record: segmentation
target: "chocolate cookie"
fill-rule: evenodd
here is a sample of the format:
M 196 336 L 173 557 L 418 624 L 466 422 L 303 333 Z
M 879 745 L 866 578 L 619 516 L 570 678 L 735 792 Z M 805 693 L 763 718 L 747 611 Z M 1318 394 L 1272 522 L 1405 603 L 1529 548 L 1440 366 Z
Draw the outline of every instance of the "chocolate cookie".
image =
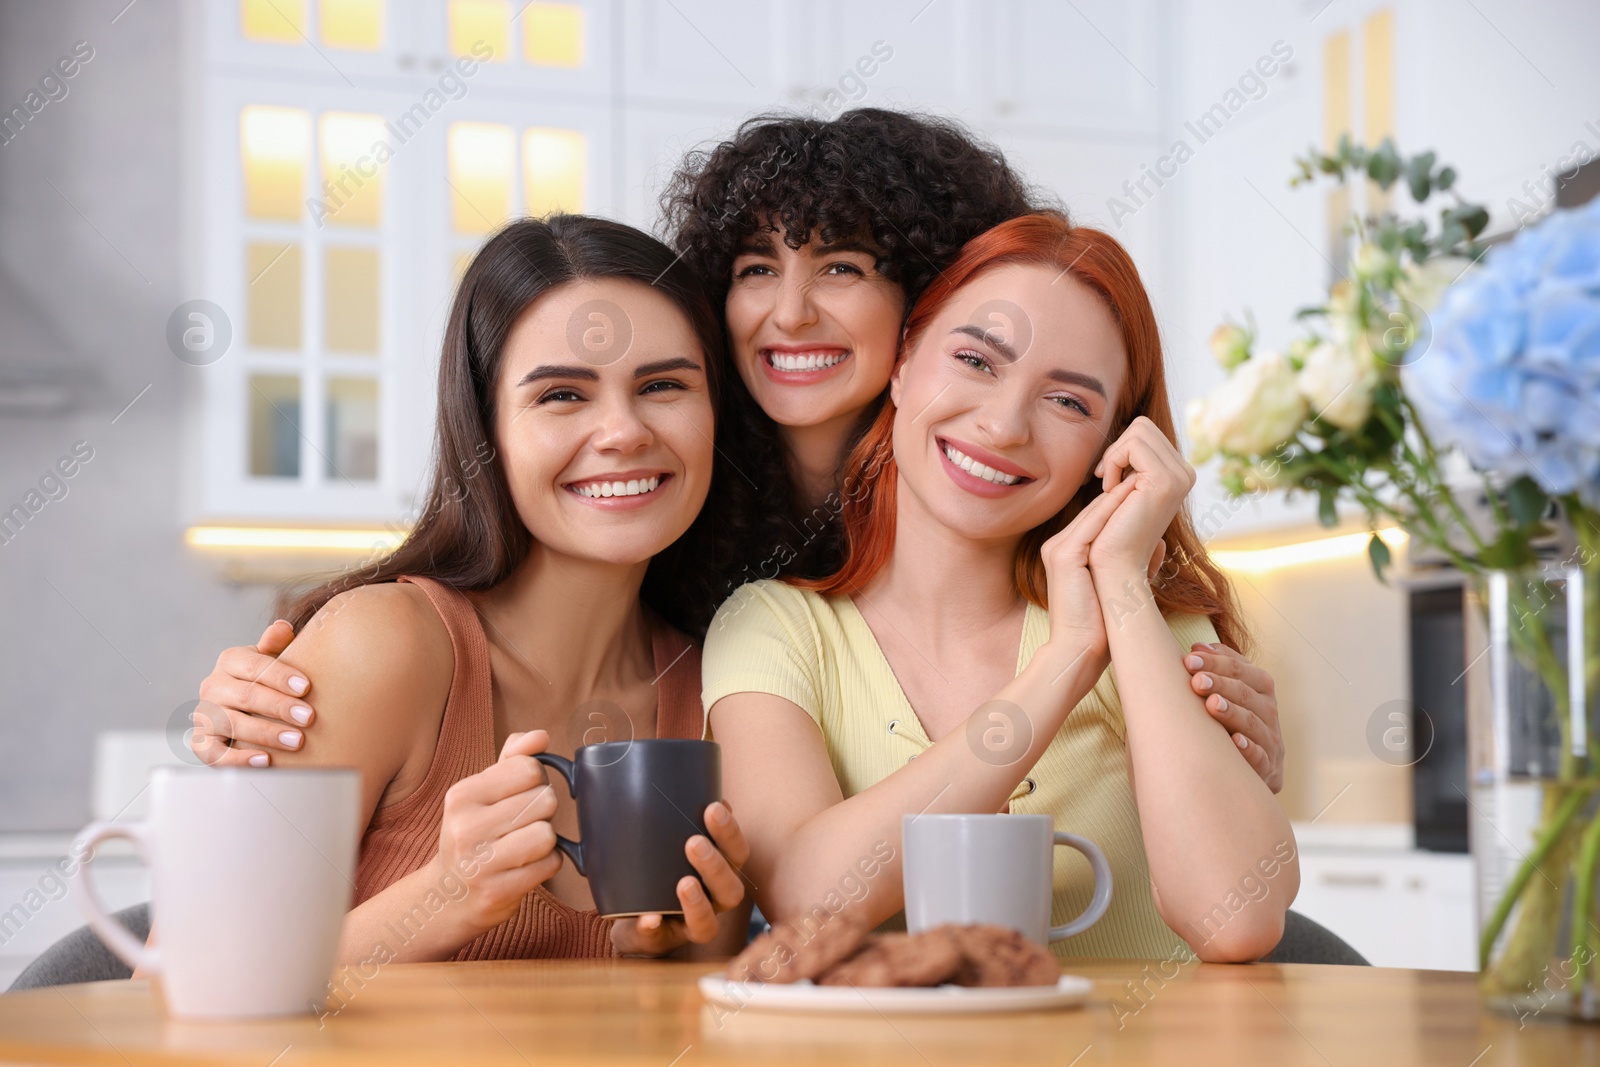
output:
M 830 916 L 825 910 L 820 909 L 798 923 L 781 923 L 756 938 L 730 962 L 727 972 L 730 979 L 747 982 L 791 983 L 805 979 L 814 979 L 857 951 L 868 934 L 866 923 L 849 911 Z
M 1014 930 L 993 925 L 975 924 L 966 926 L 946 925 L 927 932 L 924 936 L 943 933 L 959 946 L 964 962 L 960 972 L 953 980 L 958 985 L 989 987 L 1056 985 L 1061 973 L 1058 960 L 1051 952 Z
M 931 933 L 916 936 L 894 933 L 877 936 L 852 956 L 827 971 L 817 980 L 819 985 L 845 985 L 861 987 L 928 987 L 940 985 L 955 978 L 964 966 L 964 957 L 954 937 Z

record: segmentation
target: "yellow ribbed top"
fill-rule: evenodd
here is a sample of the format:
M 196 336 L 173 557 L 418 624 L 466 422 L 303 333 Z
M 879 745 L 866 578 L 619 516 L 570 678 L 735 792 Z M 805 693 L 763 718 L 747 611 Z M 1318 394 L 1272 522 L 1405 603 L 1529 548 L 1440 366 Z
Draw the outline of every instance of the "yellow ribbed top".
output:
M 886 778 L 931 744 L 869 626 L 850 597 L 828 597 L 773 580 L 744 585 L 719 609 L 706 638 L 703 661 L 703 701 L 708 710 L 723 696 L 743 692 L 769 693 L 794 702 L 817 722 L 843 793 L 847 798 Z M 1051 946 L 1059 956 L 1166 959 L 1185 947 L 1155 911 L 1138 815 L 1128 771 L 1124 720 L 1111 668 L 1078 705 L 1011 798 L 1010 812 L 1051 814 L 1056 828 L 1086 836 L 1104 851 L 1113 871 L 1114 897 L 1108 913 L 1089 931 Z M 1053 924 L 1065 923 L 1086 909 L 1094 888 L 1088 862 L 1076 851 L 1063 847 L 1055 849 Z M 1026 611 L 1017 662 L 1019 672 L 1048 637 L 1048 613 L 1030 603 Z M 1180 614 L 1166 619 L 1181 649 L 1218 638 L 1208 617 Z

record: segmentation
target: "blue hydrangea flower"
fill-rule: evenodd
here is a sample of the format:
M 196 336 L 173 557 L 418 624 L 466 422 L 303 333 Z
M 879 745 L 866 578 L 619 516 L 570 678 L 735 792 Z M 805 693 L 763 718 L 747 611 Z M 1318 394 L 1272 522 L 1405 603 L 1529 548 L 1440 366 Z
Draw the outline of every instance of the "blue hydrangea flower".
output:
M 1432 347 L 1403 371 L 1402 383 L 1436 441 L 1459 448 L 1476 468 L 1512 476 L 1527 474 L 1553 496 L 1577 492 L 1589 506 L 1600 506 L 1600 202 L 1600 198 L 1579 209 L 1560 211 L 1496 249 L 1449 288 L 1433 319 Z

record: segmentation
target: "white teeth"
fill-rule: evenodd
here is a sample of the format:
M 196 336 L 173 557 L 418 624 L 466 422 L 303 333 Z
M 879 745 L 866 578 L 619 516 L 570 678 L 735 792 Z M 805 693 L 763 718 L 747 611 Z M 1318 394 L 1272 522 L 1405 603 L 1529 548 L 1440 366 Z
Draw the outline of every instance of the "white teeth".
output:
M 1014 485 L 1021 481 L 1021 477 L 1004 474 L 975 460 L 946 443 L 944 447 L 945 454 L 951 462 L 974 476 L 998 485 Z
M 768 357 L 773 367 L 781 371 L 803 371 L 824 369 L 837 364 L 846 357 L 846 353 L 836 353 L 824 355 L 812 354 L 793 354 L 769 352 Z
M 604 498 L 640 495 L 654 491 L 660 485 L 660 476 L 653 476 L 649 478 L 608 482 L 592 482 L 574 486 L 574 490 L 581 495 L 592 498 Z

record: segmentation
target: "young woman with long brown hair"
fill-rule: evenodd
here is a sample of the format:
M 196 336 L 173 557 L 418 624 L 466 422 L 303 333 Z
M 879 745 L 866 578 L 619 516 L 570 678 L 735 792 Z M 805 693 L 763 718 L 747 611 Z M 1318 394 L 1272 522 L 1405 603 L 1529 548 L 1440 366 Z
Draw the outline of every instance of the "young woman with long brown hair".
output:
M 1112 237 L 1047 213 L 1009 220 L 973 240 L 925 291 L 908 318 L 888 404 L 855 446 L 845 471 L 845 564 L 824 580 L 762 581 L 744 587 L 722 607 L 707 636 L 703 679 L 711 729 L 726 753 L 726 789 L 752 845 L 748 867 L 762 913 L 775 923 L 807 916 L 879 841 L 898 842 L 902 816 L 927 812 L 1041 812 L 1101 845 L 1113 866 L 1116 894 L 1106 918 L 1056 951 L 1097 956 L 1171 957 L 1187 944 L 1204 960 L 1255 960 L 1275 948 L 1299 881 L 1289 821 L 1188 684 L 1179 651 L 1193 642 L 1243 643 L 1244 630 L 1225 577 L 1207 559 L 1183 509 L 1195 475 L 1177 452 L 1154 314 L 1131 258 Z M 1080 861 L 1057 851 L 1053 922 L 1083 911 L 1093 888 Z M 855 906 L 875 925 L 893 917 L 903 906 L 897 855 Z M 1273 862 L 1272 892 L 1218 924 L 1215 910 L 1265 858 Z M 1012 741 L 1000 758 L 973 741 L 1003 719 Z M 997 330 L 989 312 L 1006 309 L 1009 323 Z
M 574 805 L 557 801 L 533 753 L 572 751 L 594 725 L 583 710 L 604 708 L 629 737 L 700 737 L 699 649 L 675 626 L 678 574 L 694 567 L 718 508 L 704 509 L 719 464 L 715 413 L 721 380 L 721 329 L 697 282 L 655 238 L 619 223 L 579 215 L 515 222 L 492 236 L 467 268 L 452 305 L 440 362 L 435 468 L 423 517 L 393 554 L 303 594 L 289 612 L 298 633 L 277 665 L 317 677 L 322 721 L 317 744 L 279 757 L 287 766 L 352 766 L 362 771 L 362 839 L 352 912 L 344 920 L 342 962 L 654 955 L 707 944 L 723 954 L 742 944 L 750 912 L 737 867 L 747 850 L 729 807 L 715 802 L 704 812 L 711 839 L 697 834 L 684 847 L 700 878 L 685 876 L 676 887 L 683 917 L 608 921 L 596 914 L 587 882 L 554 849 L 557 833 L 576 836 Z M 599 358 L 573 347 L 570 327 L 596 308 L 631 325 L 631 343 Z

